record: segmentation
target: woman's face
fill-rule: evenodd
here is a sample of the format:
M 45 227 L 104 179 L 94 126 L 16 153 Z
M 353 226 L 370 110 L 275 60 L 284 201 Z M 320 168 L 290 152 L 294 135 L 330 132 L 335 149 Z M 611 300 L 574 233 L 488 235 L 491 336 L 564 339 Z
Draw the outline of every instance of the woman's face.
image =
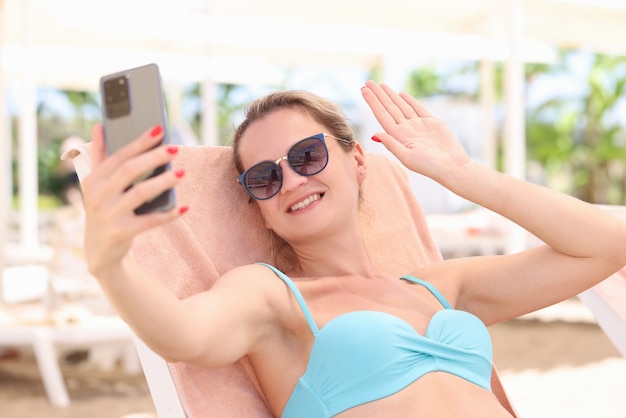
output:
M 320 173 L 310 176 L 302 176 L 296 173 L 285 159 L 279 163 L 283 176 L 282 188 L 275 196 L 267 200 L 257 201 L 268 228 L 273 230 L 287 241 L 293 244 L 302 239 L 310 239 L 312 235 L 325 233 L 346 223 L 346 217 L 352 216 L 356 217 L 358 213 L 359 187 L 365 176 L 365 161 L 361 147 L 357 144 L 353 150 L 346 151 L 339 142 L 328 135 L 325 139 L 329 155 L 328 165 Z M 251 124 L 241 138 L 240 155 L 244 170 L 263 160 L 275 161 L 286 155 L 291 147 L 300 140 L 321 133 L 329 133 L 328 129 L 315 121 L 300 110 L 292 109 L 280 109 Z

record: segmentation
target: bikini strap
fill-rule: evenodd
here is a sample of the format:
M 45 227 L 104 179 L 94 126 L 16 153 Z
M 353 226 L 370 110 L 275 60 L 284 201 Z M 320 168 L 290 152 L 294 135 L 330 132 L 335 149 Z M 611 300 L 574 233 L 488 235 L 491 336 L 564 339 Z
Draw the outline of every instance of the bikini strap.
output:
M 432 295 L 436 297 L 439 302 L 447 309 L 453 309 L 449 302 L 445 298 L 435 286 L 425 280 L 419 279 L 411 275 L 406 275 L 401 278 L 423 286 L 427 288 L 431 293 Z
M 296 299 L 302 311 L 313 334 L 316 336 L 319 330 L 305 301 L 299 290 L 293 281 L 285 274 L 281 271 L 275 267 L 269 264 L 260 262 L 256 263 L 267 267 L 271 270 L 281 279 L 285 282 L 292 292 Z

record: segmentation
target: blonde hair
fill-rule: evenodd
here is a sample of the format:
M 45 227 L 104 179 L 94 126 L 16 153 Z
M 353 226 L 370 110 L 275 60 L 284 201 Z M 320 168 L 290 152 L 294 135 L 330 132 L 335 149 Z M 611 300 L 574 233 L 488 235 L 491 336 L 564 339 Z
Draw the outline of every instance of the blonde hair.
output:
M 354 133 L 345 114 L 335 103 L 307 91 L 292 90 L 294 91 L 280 91 L 274 92 L 255 100 L 244 108 L 244 120 L 235 130 L 232 144 L 235 163 L 238 172 L 242 174 L 243 170 L 240 155 L 240 143 L 243 136 L 252 123 L 263 118 L 276 111 L 283 109 L 295 109 L 310 117 L 327 129 L 326 133 L 339 138 L 350 140 L 352 145 L 339 143 L 351 150 L 354 146 Z

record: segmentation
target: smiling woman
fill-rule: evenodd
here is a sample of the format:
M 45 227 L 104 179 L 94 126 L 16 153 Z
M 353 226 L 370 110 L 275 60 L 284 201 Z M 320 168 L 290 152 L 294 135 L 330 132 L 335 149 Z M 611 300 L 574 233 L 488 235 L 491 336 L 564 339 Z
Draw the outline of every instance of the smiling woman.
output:
M 189 206 L 183 200 L 172 211 L 138 216 L 132 210 L 140 201 L 185 182 L 185 174 L 165 173 L 128 189 L 128 184 L 148 169 L 175 160 L 179 153 L 171 147 L 155 147 L 163 132 L 151 128 L 118 152 L 105 156 L 101 129 L 94 130 L 93 171 L 82 181 L 87 217 L 86 258 L 90 269 L 125 320 L 150 347 L 166 359 L 213 370 L 247 357 L 269 408 L 276 417 L 357 417 L 374 415 L 458 417 L 513 417 L 492 389 L 492 348 L 487 326 L 554 304 L 598 283 L 626 264 L 626 256 L 613 242 L 626 240 L 626 223 L 586 203 L 486 168 L 471 160 L 450 129 L 412 97 L 369 80 L 360 92 L 383 129 L 372 138 L 390 151 L 406 168 L 431 178 L 458 195 L 514 221 L 539 238 L 546 245 L 511 255 L 463 258 L 416 265 L 397 275 L 383 271 L 375 261 L 377 246 L 367 246 L 361 222 L 362 189 L 376 168 L 355 138 L 344 114 L 334 103 L 304 91 L 277 91 L 252 102 L 234 136 L 233 153 L 239 180 L 270 234 L 281 239 L 281 251 L 270 264 L 258 262 L 239 266 L 223 273 L 211 288 L 180 299 L 153 274 L 128 256 L 133 238 L 188 213 Z

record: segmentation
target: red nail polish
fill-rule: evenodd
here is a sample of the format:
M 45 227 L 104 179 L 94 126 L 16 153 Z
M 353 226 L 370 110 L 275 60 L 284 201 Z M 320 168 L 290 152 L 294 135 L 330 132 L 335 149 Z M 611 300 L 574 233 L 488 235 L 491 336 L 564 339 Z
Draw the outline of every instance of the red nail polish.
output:
M 188 211 L 189 207 L 187 206 L 183 206 L 179 208 L 179 215 L 183 215 L 184 214 Z
M 180 168 L 181 169 L 177 169 L 174 173 L 177 178 L 179 178 L 183 177 L 185 173 L 184 169 Z
M 169 146 L 168 145 L 166 149 L 169 154 L 173 155 L 177 153 L 178 152 L 178 148 L 179 147 L 172 145 Z
M 376 136 L 372 136 L 372 138 L 371 139 L 375 142 L 379 142 L 377 143 L 383 142 Z
M 150 132 L 150 136 L 152 137 L 156 137 L 160 135 L 163 131 L 163 129 L 161 125 L 156 125 Z

